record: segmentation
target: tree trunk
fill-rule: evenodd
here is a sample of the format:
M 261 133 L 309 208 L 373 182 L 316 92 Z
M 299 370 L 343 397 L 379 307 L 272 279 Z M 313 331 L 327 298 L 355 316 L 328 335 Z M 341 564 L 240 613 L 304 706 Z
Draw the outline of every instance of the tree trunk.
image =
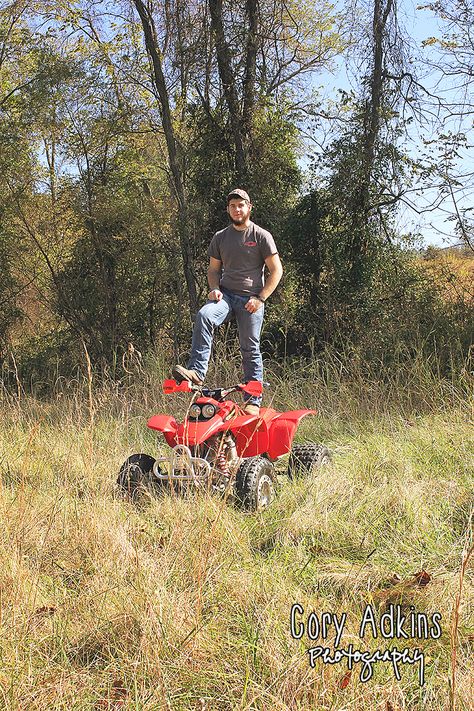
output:
M 229 111 L 235 150 L 235 157 L 236 179 L 239 184 L 245 185 L 247 181 L 247 158 L 244 143 L 243 123 L 231 60 L 229 47 L 225 38 L 223 15 L 222 0 L 209 0 L 209 6 L 211 17 L 211 25 L 214 34 L 219 74 L 223 89 L 224 95 Z
M 393 5 L 393 0 L 386 0 L 385 9 L 383 9 L 384 0 L 374 0 L 373 33 L 374 48 L 373 53 L 373 68 L 370 89 L 370 101 L 367 107 L 364 141 L 365 197 L 366 197 L 364 206 L 367 211 L 370 207 L 369 202 L 369 189 L 374 161 L 376 140 L 379 132 L 383 82 L 383 43 L 387 21 Z
M 251 140 L 252 132 L 253 115 L 255 108 L 256 65 L 258 46 L 258 19 L 257 4 L 256 0 L 247 0 L 246 7 L 246 16 L 248 17 L 249 25 L 246 50 L 244 83 L 243 88 L 244 92 L 243 115 L 243 120 L 246 143 L 249 144 Z M 249 153 L 249 145 L 246 152 Z
M 349 279 L 351 287 L 357 290 L 363 282 L 364 265 L 368 246 L 367 236 L 369 227 L 370 212 L 372 208 L 370 190 L 373 177 L 373 171 L 376 154 L 376 145 L 380 130 L 380 114 L 382 103 L 384 67 L 384 50 L 383 45 L 386 34 L 386 27 L 388 19 L 393 7 L 394 0 L 374 0 L 372 31 L 373 49 L 373 66 L 370 81 L 370 96 L 367 100 L 364 119 L 364 129 L 362 141 L 362 158 L 359 179 L 359 185 L 352 208 L 352 237 L 349 247 L 349 254 L 350 266 Z
M 133 0 L 143 27 L 146 50 L 151 60 L 153 69 L 152 80 L 159 96 L 159 108 L 168 151 L 168 157 L 172 178 L 172 185 L 178 206 L 178 231 L 183 261 L 183 269 L 188 292 L 191 317 L 196 313 L 198 306 L 198 299 L 193 266 L 188 210 L 182 164 L 173 126 L 168 92 L 162 66 L 161 58 L 155 26 L 149 5 L 145 5 L 141 0 Z

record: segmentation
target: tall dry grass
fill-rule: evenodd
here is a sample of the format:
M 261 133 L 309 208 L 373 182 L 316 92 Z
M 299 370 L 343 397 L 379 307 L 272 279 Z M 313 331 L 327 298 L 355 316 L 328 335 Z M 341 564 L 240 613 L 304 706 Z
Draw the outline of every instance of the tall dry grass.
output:
M 134 504 L 117 496 L 113 486 L 120 463 L 134 451 L 156 452 L 161 445 L 144 424 L 151 412 L 183 413 L 187 403 L 185 396 L 165 397 L 159 388 L 167 369 L 160 360 L 131 367 L 122 383 L 98 384 L 93 377 L 74 382 L 59 381 L 46 402 L 17 389 L 13 394 L 2 391 L 0 594 L 1 636 L 0 709 L 75 709 L 330 709 L 364 711 L 469 709 L 472 698 L 473 578 L 465 550 L 472 523 L 474 456 L 471 385 L 468 368 L 455 379 L 443 380 L 420 360 L 378 378 L 354 361 L 347 363 L 325 357 L 308 364 L 295 362 L 267 372 L 266 403 L 280 409 L 316 407 L 320 416 L 305 421 L 297 437 L 325 442 L 334 452 L 334 463 L 315 479 L 290 482 L 282 476 L 278 498 L 267 512 L 249 516 L 215 495 L 147 497 Z M 361 684 L 357 665 L 348 677 L 346 664 L 308 666 L 307 647 L 320 643 L 291 638 L 288 615 L 295 601 L 308 611 L 348 614 L 340 647 L 423 647 L 426 664 L 426 684 L 420 688 L 416 668 L 404 664 L 399 682 L 388 664 L 379 664 L 371 681 Z M 440 639 L 383 641 L 357 637 L 361 616 L 368 602 L 380 613 L 394 603 L 430 616 L 437 610 L 442 616 Z M 209 380 L 239 381 L 237 354 L 210 372 Z M 425 570 L 430 577 L 426 585 L 418 584 L 412 575 Z

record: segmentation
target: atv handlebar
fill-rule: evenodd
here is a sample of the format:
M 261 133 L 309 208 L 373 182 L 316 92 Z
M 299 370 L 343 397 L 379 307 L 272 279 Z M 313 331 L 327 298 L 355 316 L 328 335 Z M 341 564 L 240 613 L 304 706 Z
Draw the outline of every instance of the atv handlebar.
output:
M 211 397 L 217 400 L 223 400 L 231 393 L 237 391 L 242 391 L 254 397 L 262 395 L 263 385 L 260 381 L 250 381 L 245 384 L 239 384 L 233 385 L 227 388 L 208 388 L 207 386 L 194 384 L 189 381 L 184 380 L 180 383 L 174 380 L 165 380 L 163 384 L 163 393 L 170 394 L 177 392 L 197 392 L 206 397 Z

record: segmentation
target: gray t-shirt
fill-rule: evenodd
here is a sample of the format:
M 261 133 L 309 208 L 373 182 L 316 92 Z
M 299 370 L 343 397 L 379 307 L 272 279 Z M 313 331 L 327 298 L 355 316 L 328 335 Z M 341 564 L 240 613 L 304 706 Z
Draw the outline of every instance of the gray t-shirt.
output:
M 252 222 L 245 231 L 236 230 L 232 224 L 214 234 L 208 249 L 208 256 L 220 260 L 223 268 L 220 282 L 220 286 L 234 293 L 245 295 L 251 294 L 257 295 L 263 287 L 264 260 L 268 257 L 278 253 L 273 237 L 270 233 Z

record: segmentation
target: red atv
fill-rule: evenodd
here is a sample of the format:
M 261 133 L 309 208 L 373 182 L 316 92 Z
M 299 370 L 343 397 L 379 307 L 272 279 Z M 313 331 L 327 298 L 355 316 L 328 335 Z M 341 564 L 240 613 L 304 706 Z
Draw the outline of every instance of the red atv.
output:
M 316 443 L 292 444 L 295 432 L 300 420 L 307 415 L 315 414 L 315 410 L 297 410 L 280 413 L 271 408 L 261 408 L 258 416 L 246 414 L 233 400 L 227 399 L 231 393 L 239 392 L 258 397 L 262 391 L 262 383 L 254 381 L 225 388 L 210 388 L 185 381 L 178 384 L 175 380 L 166 380 L 162 386 L 165 393 L 194 393 L 184 421 L 180 425 L 173 416 L 156 414 L 148 420 L 148 427 L 163 433 L 170 450 L 167 456 L 154 458 L 146 454 L 134 454 L 127 459 L 120 470 L 117 482 L 122 490 L 133 496 L 143 486 L 156 490 L 172 487 L 186 489 L 190 486 L 233 493 L 243 508 L 253 511 L 267 507 L 274 498 L 276 476 L 274 462 L 289 453 L 288 476 L 292 478 L 329 463 L 331 455 L 326 447 Z

